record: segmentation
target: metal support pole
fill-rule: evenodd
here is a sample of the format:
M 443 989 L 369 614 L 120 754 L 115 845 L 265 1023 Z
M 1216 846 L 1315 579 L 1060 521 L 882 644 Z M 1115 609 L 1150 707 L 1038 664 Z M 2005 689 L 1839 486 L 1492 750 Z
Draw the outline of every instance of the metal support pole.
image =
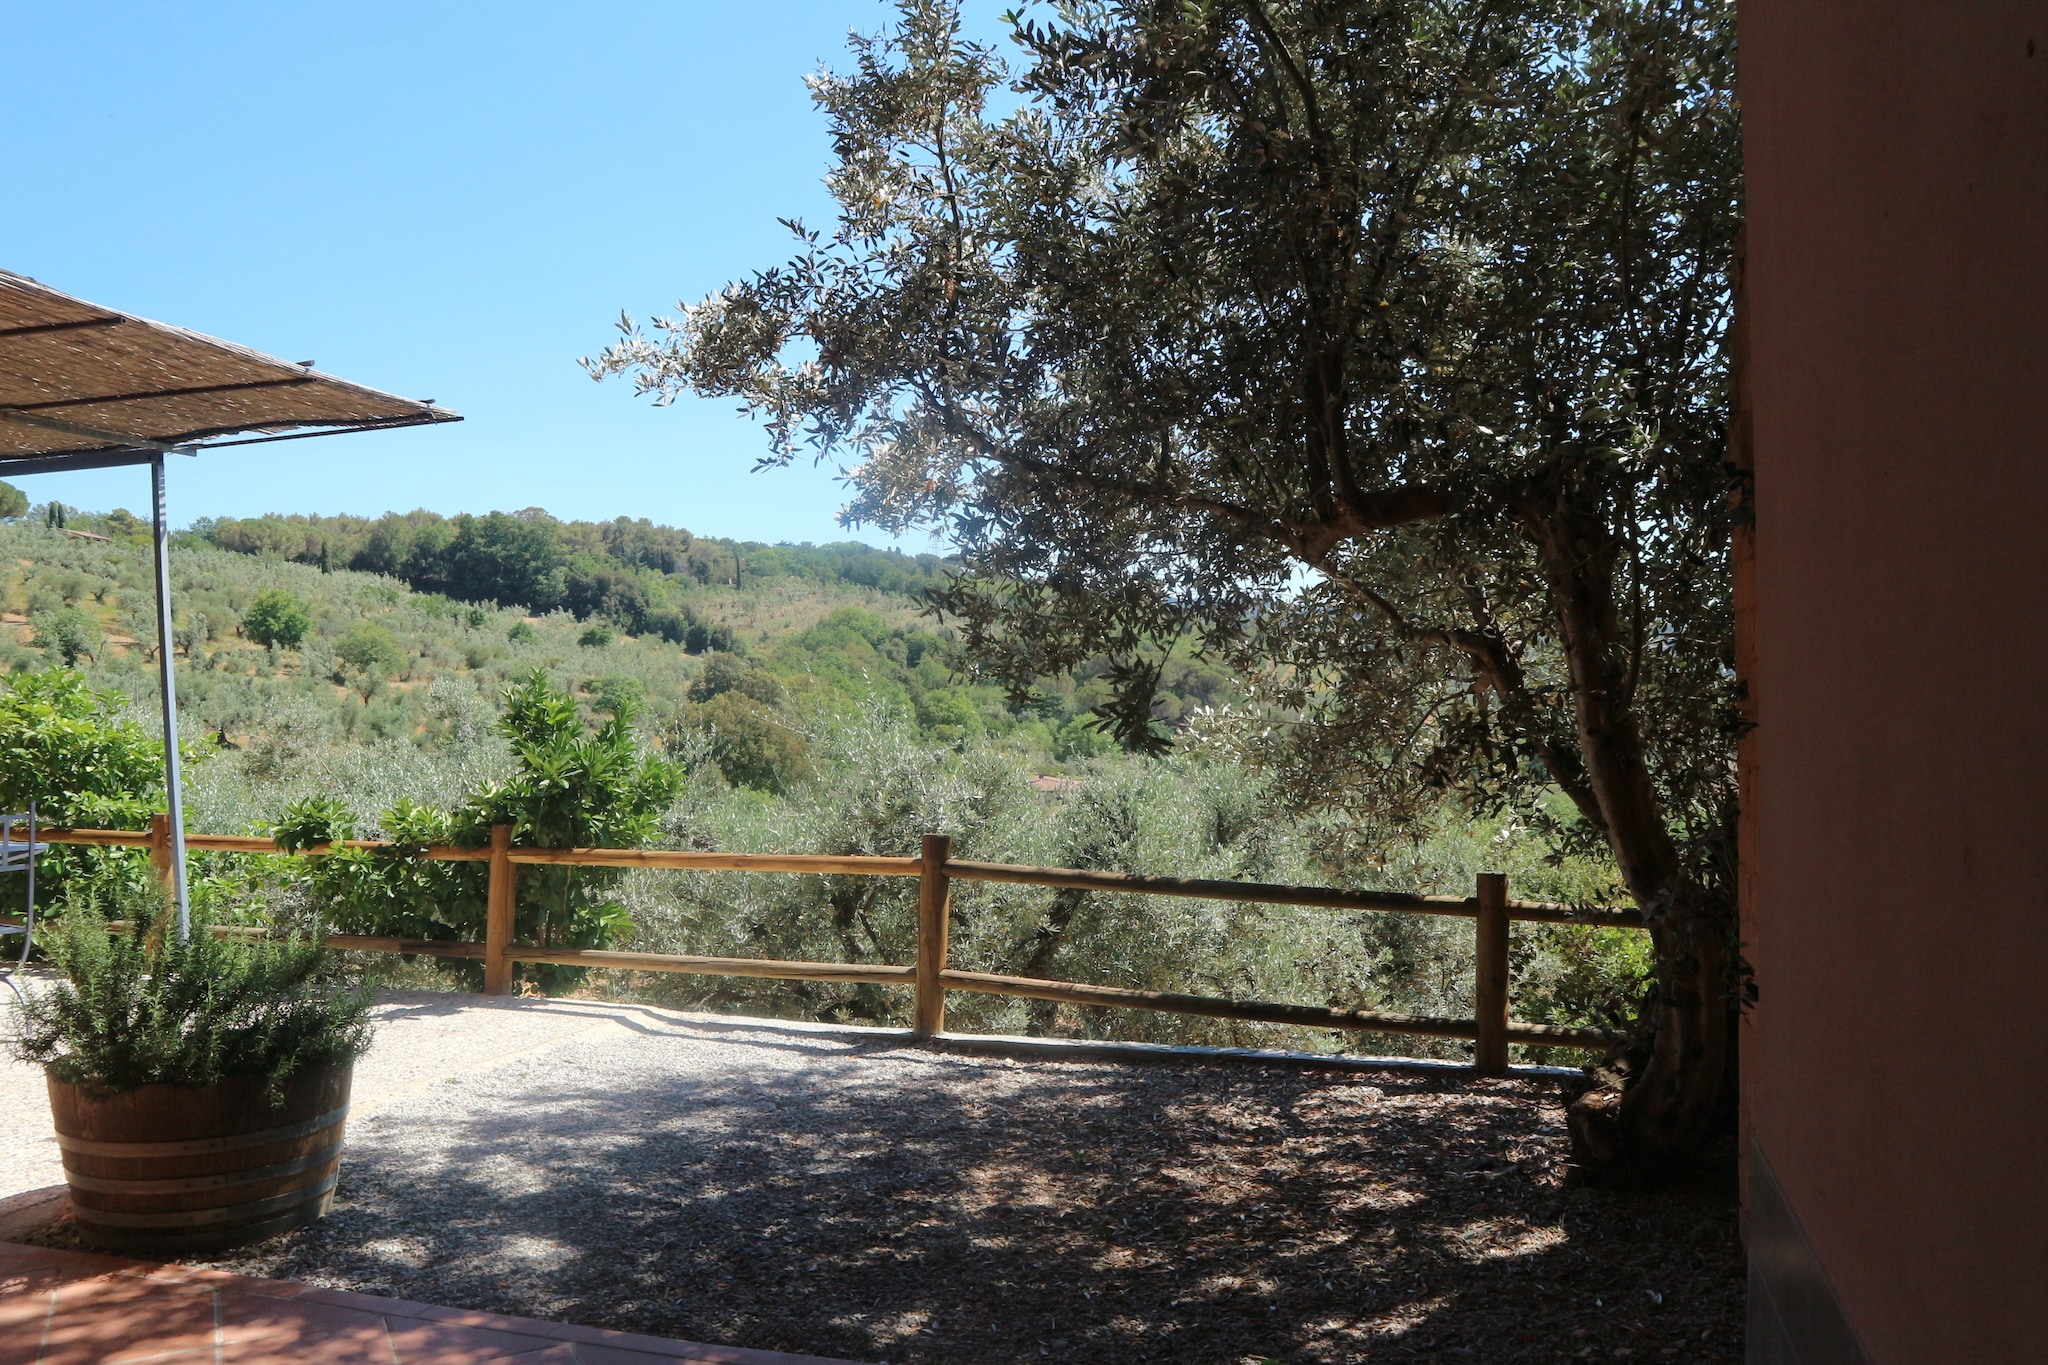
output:
M 164 453 L 158 451 L 150 461 L 153 490 L 153 520 L 160 691 L 163 715 L 166 791 L 170 845 L 171 885 L 179 943 L 189 939 L 190 919 L 186 880 L 186 856 L 174 672 L 172 608 L 168 559 L 168 528 Z

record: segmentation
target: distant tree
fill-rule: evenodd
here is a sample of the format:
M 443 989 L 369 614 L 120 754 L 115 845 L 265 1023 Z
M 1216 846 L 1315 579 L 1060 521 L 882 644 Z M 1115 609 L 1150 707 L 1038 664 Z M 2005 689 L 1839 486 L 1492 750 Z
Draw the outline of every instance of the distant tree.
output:
M 692 622 L 685 633 L 684 642 L 686 653 L 693 655 L 701 655 L 712 649 L 720 647 L 714 638 L 718 632 L 724 631 L 726 638 L 725 647 L 729 648 L 730 633 L 722 627 L 715 628 L 700 622 Z
M 683 573 L 689 562 L 689 553 L 695 539 L 686 529 L 655 525 L 645 518 L 630 519 L 623 516 L 597 526 L 598 538 L 606 554 L 623 565 L 650 569 L 665 575 Z
M 692 579 L 707 586 L 715 576 L 744 574 L 750 579 L 790 575 L 862 584 L 891 592 L 916 592 L 942 583 L 949 565 L 932 554 L 913 556 L 856 543 L 762 545 L 700 539 L 685 529 L 624 517 L 605 522 L 559 521 L 540 509 L 453 520 L 423 509 L 379 517 L 276 515 L 245 519 L 199 518 L 188 534 L 219 548 L 249 555 L 271 555 L 328 569 L 344 568 L 399 577 L 415 589 L 468 600 L 516 603 L 542 611 L 565 605 L 579 616 L 606 615 L 632 634 L 646 633 L 642 612 L 660 609 L 659 578 Z
M 1269 745 L 1301 801 L 1345 804 L 1377 821 L 1413 819 L 1451 795 L 1478 812 L 1512 808 L 1541 824 L 1553 788 L 1575 815 L 1547 826 L 1560 853 L 1605 850 L 1649 923 L 1658 965 L 1618 1095 L 1590 1095 L 1572 1109 L 1576 1156 L 1589 1172 L 1648 1177 L 1685 1165 L 1724 1119 L 1740 978 L 1733 907 L 1735 689 L 1730 642 L 1727 333 L 1741 192 L 1732 5 L 1718 0 L 1332 0 L 1321 5 L 1094 0 L 1014 22 L 1020 70 L 966 39 L 947 0 L 905 0 L 892 33 L 855 42 L 854 70 L 811 85 L 832 123 L 838 222 L 829 234 L 800 228 L 795 258 L 624 338 L 590 368 L 633 375 L 641 392 L 736 397 L 765 418 L 779 459 L 836 459 L 855 471 L 851 515 L 896 530 L 934 524 L 956 536 L 969 572 L 939 598 L 983 670 L 1018 690 L 1108 656 L 1106 719 L 1132 748 L 1168 742 L 1154 705 L 1165 660 L 1189 648 L 1236 662 L 1270 705 Z
M 570 569 L 565 578 L 563 603 L 579 620 L 601 615 L 628 633 L 645 634 L 652 602 L 647 588 L 634 573 L 601 567 L 601 561 L 584 560 Z
M 294 594 L 285 589 L 267 589 L 258 593 L 242 616 L 242 627 L 247 638 L 259 644 L 290 649 L 297 649 L 313 625 L 309 607 Z
M 767 706 L 737 690 L 720 693 L 698 709 L 698 721 L 712 733 L 712 754 L 723 775 L 734 785 L 781 792 L 814 777 L 807 742 Z
M 783 689 L 773 674 L 752 665 L 731 653 L 720 652 L 710 655 L 701 674 L 691 685 L 688 695 L 692 701 L 702 703 L 729 692 L 737 692 L 767 706 L 779 705 L 783 698 Z
M 45 524 L 49 527 L 55 529 L 63 529 L 67 524 L 68 514 L 66 506 L 62 503 L 54 500 L 45 506 Z
M 436 514 L 418 511 L 411 514 L 387 513 L 367 529 L 360 544 L 347 559 L 347 566 L 360 571 L 387 574 L 412 581 L 425 565 L 438 577 L 441 567 L 436 556 L 450 538 L 445 519 Z
M 550 611 L 562 603 L 567 556 L 554 522 L 543 514 L 532 516 L 493 512 L 484 517 L 462 516 L 453 519 L 453 537 L 441 554 L 441 576 L 448 595 L 470 601 L 494 601 L 502 605 L 524 605 L 536 611 Z
M 515 644 L 524 644 L 531 643 L 537 639 L 537 633 L 531 623 L 525 620 L 514 621 L 507 633 L 507 640 Z
M 374 621 L 360 620 L 351 625 L 336 643 L 335 656 L 339 663 L 358 673 L 372 677 L 379 677 L 403 665 L 405 652 L 396 636 L 386 627 Z
M 188 658 L 198 658 L 211 636 L 211 628 L 208 616 L 203 611 L 191 610 L 186 613 L 184 624 L 173 631 L 173 647 L 182 646 Z M 145 638 L 145 632 L 138 632 L 138 638 Z
M 28 513 L 30 505 L 27 495 L 13 484 L 0 480 L 0 519 L 13 519 L 23 517 Z
M 610 627 L 602 624 L 587 627 L 578 637 L 578 645 L 585 648 L 601 648 L 609 646 L 613 641 L 613 633 Z
M 104 640 L 98 621 L 84 611 L 73 606 L 35 614 L 31 622 L 36 645 L 68 668 L 76 666 L 81 658 L 96 658 Z
M 667 642 L 688 646 L 694 633 L 703 631 L 692 611 L 686 608 L 663 608 L 648 612 L 644 625 L 645 632 L 655 635 Z M 696 649 L 687 652 L 701 653 L 703 647 L 701 642 Z
M 103 530 L 112 538 L 134 542 L 143 542 L 153 538 L 153 529 L 150 523 L 139 518 L 124 508 L 117 507 L 100 519 Z

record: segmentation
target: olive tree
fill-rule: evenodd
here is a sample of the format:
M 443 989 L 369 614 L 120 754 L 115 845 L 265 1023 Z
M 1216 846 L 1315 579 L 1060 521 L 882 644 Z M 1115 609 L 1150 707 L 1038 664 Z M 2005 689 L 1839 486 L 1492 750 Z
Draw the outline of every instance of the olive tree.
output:
M 1737 982 L 1732 857 L 1736 691 L 1730 648 L 1726 334 L 1740 186 L 1730 3 L 1705 0 L 1076 0 L 1010 18 L 1016 64 L 964 37 L 954 4 L 907 0 L 891 32 L 854 42 L 851 71 L 814 77 L 811 93 L 833 126 L 835 225 L 797 231 L 794 257 L 623 337 L 588 368 L 632 375 L 641 393 L 732 395 L 766 422 L 777 460 L 843 459 L 854 493 L 848 516 L 895 530 L 934 525 L 956 540 L 968 570 L 937 603 L 961 624 L 978 666 L 1018 688 L 1107 654 L 1119 689 L 1107 720 L 1132 748 L 1165 744 L 1151 704 L 1163 657 L 1187 649 L 1235 660 L 1267 706 L 1265 744 L 1299 797 L 1398 818 L 1449 799 L 1541 817 L 1543 794 L 1561 790 L 1575 815 L 1550 829 L 1561 849 L 1604 848 L 1648 920 L 1659 962 L 1618 1096 L 1590 1096 L 1573 1111 L 1580 1160 L 1598 1171 L 1649 1173 L 1686 1161 L 1725 1100 Z

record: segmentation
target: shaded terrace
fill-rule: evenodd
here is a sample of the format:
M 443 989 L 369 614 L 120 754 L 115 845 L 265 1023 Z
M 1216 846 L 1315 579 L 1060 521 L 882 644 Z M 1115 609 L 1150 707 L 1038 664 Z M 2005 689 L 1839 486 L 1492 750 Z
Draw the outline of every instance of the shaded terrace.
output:
M 1450 1069 L 1331 1071 L 1224 1064 L 1025 1061 L 914 1048 L 896 1031 L 781 1025 L 590 1002 L 409 994 L 386 1001 L 376 1049 L 363 1061 L 336 1211 L 321 1225 L 211 1264 L 343 1289 L 646 1333 L 888 1362 L 1068 1360 L 1735 1359 L 1740 1351 L 1741 1261 L 1727 1198 L 1715 1191 L 1630 1199 L 1563 1185 L 1563 1094 L 1554 1078 L 1477 1079 Z M 9 1115 L 21 1115 L 31 1080 L 17 1068 L 5 1080 Z

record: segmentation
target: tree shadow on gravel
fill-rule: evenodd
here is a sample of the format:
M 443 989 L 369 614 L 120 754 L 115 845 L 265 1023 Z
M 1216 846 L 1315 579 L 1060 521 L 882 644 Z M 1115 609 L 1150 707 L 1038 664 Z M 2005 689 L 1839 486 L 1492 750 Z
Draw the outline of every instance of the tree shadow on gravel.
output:
M 624 1086 L 562 1067 L 484 1082 L 428 1118 L 399 1106 L 354 1133 L 335 1212 L 324 1224 L 213 1264 L 381 1294 L 703 1341 L 891 1362 L 1738 1359 L 1743 1287 L 1731 1199 L 1722 1191 L 1621 1197 L 1562 1186 L 1562 1098 L 1541 1084 L 1191 1066 L 1018 1063 L 783 1038 L 784 1060 L 759 1070 L 646 1077 Z

